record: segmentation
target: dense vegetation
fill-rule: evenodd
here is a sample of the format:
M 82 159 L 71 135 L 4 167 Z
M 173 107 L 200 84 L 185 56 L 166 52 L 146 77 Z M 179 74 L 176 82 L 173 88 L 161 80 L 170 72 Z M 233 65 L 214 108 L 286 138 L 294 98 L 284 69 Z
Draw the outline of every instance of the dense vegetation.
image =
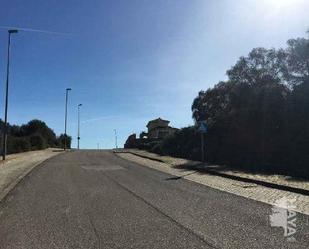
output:
M 64 133 L 57 137 L 53 130 L 46 125 L 43 121 L 37 120 L 32 120 L 25 124 L 20 126 L 14 125 L 8 125 L 7 150 L 8 154 L 21 152 L 33 150 L 39 150 L 44 149 L 50 147 L 57 147 L 62 148 L 65 140 Z M 67 135 L 67 142 L 69 149 L 71 144 L 71 137 Z M 1 131 L 3 131 L 4 123 L 0 118 L 0 125 Z M 2 132 L 1 134 L 1 143 L 2 141 Z M 1 146 L 2 149 L 2 143 Z
M 192 105 L 193 118 L 196 122 L 206 120 L 208 127 L 208 132 L 205 136 L 207 162 L 225 164 L 250 170 L 263 170 L 281 173 L 309 175 L 309 39 L 299 38 L 288 40 L 287 48 L 277 50 L 273 49 L 257 48 L 253 49 L 247 57 L 241 57 L 233 67 L 227 71 L 228 80 L 217 84 L 213 88 L 199 92 Z M 199 159 L 200 151 L 200 136 L 195 127 L 188 127 L 181 130 L 153 146 L 150 150 L 164 154 L 194 159 Z

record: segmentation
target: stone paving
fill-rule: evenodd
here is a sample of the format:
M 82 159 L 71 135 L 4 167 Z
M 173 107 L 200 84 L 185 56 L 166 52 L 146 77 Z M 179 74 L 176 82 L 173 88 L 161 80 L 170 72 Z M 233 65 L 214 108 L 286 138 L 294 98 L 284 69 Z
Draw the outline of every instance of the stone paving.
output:
M 172 175 L 196 182 L 204 185 L 224 191 L 241 196 L 273 205 L 277 205 L 278 201 L 283 198 L 293 201 L 294 208 L 290 208 L 292 210 L 309 215 L 309 196 L 262 186 L 257 184 L 244 182 L 230 179 L 220 176 L 213 175 L 203 172 L 203 173 L 193 170 L 177 167 L 174 165 L 191 164 L 195 164 L 196 162 L 176 158 L 166 157 L 164 158 L 165 163 L 148 159 L 141 156 L 155 156 L 156 159 L 163 159 L 161 157 L 152 153 L 141 151 L 132 150 L 125 153 L 117 153 L 118 156 L 127 160 L 133 161 L 141 165 L 156 169 Z M 291 185 L 308 189 L 308 182 L 294 180 L 295 181 Z M 282 183 L 286 184 L 290 184 L 290 181 L 284 180 L 284 176 L 273 176 L 273 179 L 276 179 L 276 184 Z M 258 175 L 259 180 L 264 179 L 268 181 L 272 181 L 271 176 L 266 176 Z M 243 177 L 256 177 L 256 175 L 248 176 L 248 173 L 237 172 Z M 141 157 L 137 154 L 140 153 Z

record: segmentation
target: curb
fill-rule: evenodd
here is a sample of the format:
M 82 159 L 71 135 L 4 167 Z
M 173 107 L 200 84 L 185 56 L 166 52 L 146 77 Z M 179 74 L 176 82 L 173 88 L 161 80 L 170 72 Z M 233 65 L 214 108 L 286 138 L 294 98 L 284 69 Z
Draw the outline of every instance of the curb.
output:
M 293 187 L 284 185 L 280 185 L 275 183 L 268 182 L 255 179 L 247 178 L 239 176 L 232 175 L 219 172 L 214 170 L 208 169 L 201 170 L 210 174 L 227 178 L 234 180 L 240 181 L 248 183 L 253 183 L 262 186 L 275 189 L 291 192 L 304 195 L 309 196 L 309 190 Z
M 137 153 L 126 151 L 114 151 L 112 152 L 116 154 L 119 153 L 123 153 L 132 154 L 136 156 L 140 156 L 139 157 L 155 161 L 163 163 L 167 163 L 163 160 L 147 156 L 141 155 Z

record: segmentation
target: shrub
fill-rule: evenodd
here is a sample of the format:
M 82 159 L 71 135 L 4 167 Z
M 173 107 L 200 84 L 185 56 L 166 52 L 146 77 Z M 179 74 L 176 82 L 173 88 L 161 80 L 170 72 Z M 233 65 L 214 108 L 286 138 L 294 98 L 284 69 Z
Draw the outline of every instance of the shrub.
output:
M 9 154 L 13 153 L 17 153 L 31 150 L 31 145 L 28 137 L 18 137 L 8 136 L 7 141 L 7 153 Z
M 47 144 L 45 140 L 42 136 L 43 135 L 37 134 L 33 134 L 35 135 L 31 135 L 29 140 L 30 140 L 31 149 L 34 150 L 38 150 L 45 149 Z

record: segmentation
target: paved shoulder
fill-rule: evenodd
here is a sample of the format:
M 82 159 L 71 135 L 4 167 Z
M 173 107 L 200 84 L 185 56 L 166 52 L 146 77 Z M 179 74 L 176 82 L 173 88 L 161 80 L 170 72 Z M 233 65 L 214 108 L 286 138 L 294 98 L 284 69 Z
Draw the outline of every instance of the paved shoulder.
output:
M 44 161 L 52 157 L 57 155 L 63 151 L 55 149 L 50 148 L 50 149 L 13 154 L 7 156 L 7 160 L 4 162 L 0 162 L 0 201 L 17 185 L 19 181 L 29 173 L 35 167 Z

